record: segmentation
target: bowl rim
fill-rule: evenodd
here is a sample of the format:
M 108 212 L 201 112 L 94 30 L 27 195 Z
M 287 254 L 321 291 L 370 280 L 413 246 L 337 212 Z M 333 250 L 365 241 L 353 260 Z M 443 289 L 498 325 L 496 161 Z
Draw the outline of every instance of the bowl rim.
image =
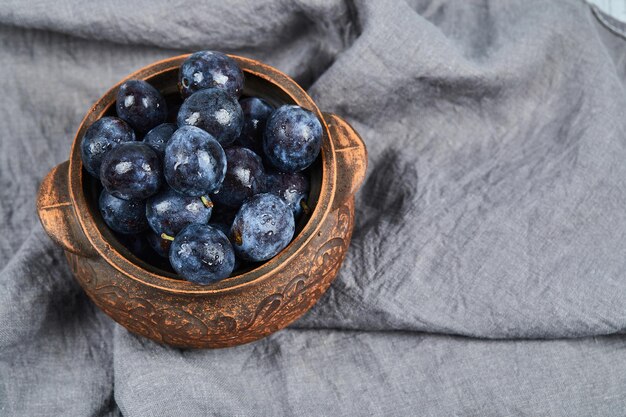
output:
M 144 285 L 167 292 L 183 294 L 213 294 L 238 290 L 246 286 L 256 284 L 270 278 L 275 272 L 288 267 L 289 261 L 295 257 L 319 231 L 325 218 L 331 209 L 334 196 L 333 191 L 336 179 L 336 163 L 335 150 L 326 121 L 318 107 L 306 92 L 291 78 L 275 68 L 252 59 L 229 54 L 239 65 L 245 73 L 264 79 L 287 95 L 297 104 L 315 113 L 323 127 L 321 158 L 322 172 L 320 190 L 316 205 L 303 229 L 279 254 L 250 271 L 207 285 L 195 284 L 184 280 L 172 278 L 152 272 L 133 262 L 121 253 L 103 237 L 90 211 L 84 191 L 85 172 L 82 168 L 82 161 L 80 153 L 80 143 L 87 128 L 104 114 L 114 102 L 119 86 L 128 79 L 138 79 L 147 80 L 177 68 L 191 54 L 184 54 L 155 62 L 140 69 L 123 78 L 96 101 L 84 117 L 73 140 L 69 162 L 69 194 L 78 221 L 86 237 L 101 258 L 123 275 Z

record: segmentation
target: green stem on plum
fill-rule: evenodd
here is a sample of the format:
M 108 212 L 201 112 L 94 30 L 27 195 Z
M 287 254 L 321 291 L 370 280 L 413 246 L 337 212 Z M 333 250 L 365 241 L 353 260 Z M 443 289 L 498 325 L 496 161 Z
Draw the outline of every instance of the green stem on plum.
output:
M 162 233 L 160 236 L 162 239 L 170 241 L 174 241 L 174 237 L 167 234 L 166 233 Z
M 207 196 L 200 196 L 201 200 L 206 207 L 208 208 L 212 208 L 214 205 L 209 199 Z

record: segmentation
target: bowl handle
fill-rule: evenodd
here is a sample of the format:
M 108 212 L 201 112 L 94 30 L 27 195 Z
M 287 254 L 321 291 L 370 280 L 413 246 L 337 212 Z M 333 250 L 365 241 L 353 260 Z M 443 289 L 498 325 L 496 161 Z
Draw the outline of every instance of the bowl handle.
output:
M 37 200 L 37 212 L 44 229 L 51 239 L 65 250 L 84 257 L 92 257 L 97 255 L 84 233 L 77 219 L 70 197 L 68 188 L 69 172 L 69 161 L 65 161 L 51 170 L 44 179 L 39 189 Z
M 340 207 L 347 199 L 353 196 L 360 187 L 364 180 L 368 164 L 367 151 L 366 147 L 362 139 L 352 126 L 342 118 L 334 114 L 324 113 L 323 115 L 329 129 L 332 141 L 334 145 L 337 162 L 337 186 L 333 203 L 333 209 Z

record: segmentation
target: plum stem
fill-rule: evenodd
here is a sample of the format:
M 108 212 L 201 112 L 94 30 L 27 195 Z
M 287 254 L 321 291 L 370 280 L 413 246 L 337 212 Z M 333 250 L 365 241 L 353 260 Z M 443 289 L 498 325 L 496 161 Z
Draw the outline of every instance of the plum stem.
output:
M 301 200 L 300 201 L 300 206 L 302 207 L 304 214 L 308 215 L 309 213 L 310 215 L 310 207 L 309 207 L 304 199 L 303 199 Z
M 240 231 L 241 230 L 235 229 L 233 232 L 233 237 L 236 245 L 241 246 L 243 242 L 242 235 Z
M 201 200 L 206 207 L 208 208 L 212 208 L 214 205 L 209 199 L 207 196 L 200 196 Z
M 170 241 L 174 241 L 174 237 L 167 234 L 166 233 L 162 233 L 160 236 L 162 239 Z

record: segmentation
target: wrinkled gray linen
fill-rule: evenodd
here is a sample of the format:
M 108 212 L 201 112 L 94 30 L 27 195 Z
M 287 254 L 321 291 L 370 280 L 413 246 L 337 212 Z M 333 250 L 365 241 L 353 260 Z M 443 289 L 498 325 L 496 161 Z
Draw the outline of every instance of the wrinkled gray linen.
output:
M 0 349 L 0 416 L 204 416 L 208 415 L 387 416 L 621 416 L 626 415 L 626 230 L 626 41 L 599 24 L 587 5 L 579 1 L 340 1 L 155 1 L 3 0 L 0 4 Z M 359 194 L 353 242 L 340 275 L 316 308 L 289 328 L 256 343 L 225 350 L 182 350 L 162 346 L 131 334 L 96 309 L 73 279 L 63 256 L 44 233 L 35 214 L 35 193 L 47 171 L 67 158 L 72 137 L 89 105 L 125 75 L 151 62 L 183 52 L 212 48 L 261 59 L 297 78 L 323 110 L 343 115 L 365 139 L 370 154 L 368 176 Z

